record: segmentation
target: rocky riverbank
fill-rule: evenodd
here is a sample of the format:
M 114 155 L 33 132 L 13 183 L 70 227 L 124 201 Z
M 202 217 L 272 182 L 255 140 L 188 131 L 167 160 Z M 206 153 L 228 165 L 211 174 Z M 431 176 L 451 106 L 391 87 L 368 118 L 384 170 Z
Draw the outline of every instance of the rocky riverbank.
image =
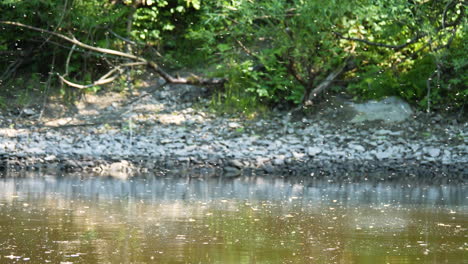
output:
M 290 118 L 287 112 L 276 111 L 261 119 L 243 120 L 235 117 L 217 116 L 203 107 L 207 101 L 203 96 L 206 90 L 185 86 L 143 90 L 131 99 L 119 97 L 107 101 L 98 96 L 78 105 L 76 114 L 51 115 L 36 123 L 38 111 L 34 109 L 23 110 L 23 118 L 14 120 L 14 115 L 8 113 L 1 116 L 0 131 L 0 167 L 6 170 L 42 170 L 85 171 L 124 178 L 134 174 L 167 171 L 180 171 L 191 176 L 213 176 L 222 174 L 228 176 L 263 174 L 296 175 L 311 177 L 331 176 L 340 179 L 353 179 L 405 177 L 424 177 L 428 179 L 453 180 L 464 180 L 468 178 L 468 132 L 466 123 L 459 123 L 436 116 L 429 118 L 413 113 L 404 119 L 390 122 L 358 118 L 359 122 L 346 110 L 352 103 L 336 100 L 313 115 Z

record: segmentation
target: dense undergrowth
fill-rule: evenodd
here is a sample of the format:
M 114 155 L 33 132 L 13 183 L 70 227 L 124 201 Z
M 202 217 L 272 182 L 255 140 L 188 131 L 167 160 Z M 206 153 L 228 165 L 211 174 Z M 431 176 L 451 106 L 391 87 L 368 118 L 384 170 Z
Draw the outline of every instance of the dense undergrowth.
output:
M 1 20 L 19 22 L 74 37 L 90 45 L 124 51 L 151 59 L 169 70 L 191 70 L 205 75 L 226 77 L 229 81 L 213 97 L 213 108 L 238 111 L 267 108 L 278 105 L 291 107 L 300 104 L 307 105 L 326 98 L 326 94 L 345 92 L 359 99 L 377 99 L 385 96 L 396 95 L 425 110 L 456 110 L 466 107 L 468 95 L 466 2 L 459 0 L 424 1 L 420 0 L 311 1 L 297 0 L 235 0 L 229 1 L 201 0 L 114 0 L 110 1 L 88 0 L 5 0 L 0 2 Z M 98 86 L 82 89 L 70 88 L 59 81 L 57 73 L 77 83 L 91 83 L 123 59 L 82 49 L 52 36 L 8 25 L 0 25 L 0 108 L 27 105 L 39 95 L 60 97 L 67 101 L 73 101 L 79 94 L 99 91 L 102 87 Z M 124 90 L 146 69 L 126 68 L 111 89 Z

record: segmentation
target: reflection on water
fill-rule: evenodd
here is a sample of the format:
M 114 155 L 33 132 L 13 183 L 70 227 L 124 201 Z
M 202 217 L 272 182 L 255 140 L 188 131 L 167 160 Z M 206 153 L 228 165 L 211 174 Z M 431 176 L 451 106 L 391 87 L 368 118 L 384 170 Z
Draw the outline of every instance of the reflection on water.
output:
M 24 178 L 0 178 L 0 263 L 159 263 L 468 263 L 467 226 L 468 214 L 467 189 L 464 185 L 450 186 L 414 186 L 386 183 L 358 183 L 339 184 L 322 181 L 294 182 L 271 178 L 201 179 L 141 177 L 126 181 L 98 177 L 83 179 L 71 176 L 59 177 L 47 175 Z

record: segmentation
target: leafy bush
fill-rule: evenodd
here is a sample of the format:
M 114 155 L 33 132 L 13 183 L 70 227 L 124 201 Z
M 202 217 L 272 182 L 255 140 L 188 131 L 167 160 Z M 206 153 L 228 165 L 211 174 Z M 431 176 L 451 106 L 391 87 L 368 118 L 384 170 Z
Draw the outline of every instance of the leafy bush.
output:
M 462 77 L 467 75 L 466 66 L 466 25 L 465 8 L 461 1 L 414 1 L 398 0 L 391 3 L 384 1 L 369 1 L 361 2 L 361 6 L 354 11 L 352 15 L 347 17 L 344 25 L 350 29 L 346 34 L 347 38 L 343 41 L 349 45 L 354 45 L 355 54 L 359 57 L 357 70 L 347 76 L 354 80 L 348 87 L 348 91 L 359 97 L 368 98 L 379 98 L 390 95 L 398 95 L 428 111 L 432 106 L 461 107 L 466 101 L 466 78 Z
M 217 58 L 222 58 L 217 61 L 224 72 L 223 64 L 233 70 L 242 70 L 244 78 L 242 84 L 230 80 L 229 87 L 248 84 L 242 88 L 246 96 L 253 96 L 265 99 L 271 103 L 288 102 L 301 103 L 305 94 L 322 81 L 326 75 L 343 61 L 347 54 L 339 45 L 331 31 L 347 10 L 347 4 L 336 1 L 302 1 L 269 0 L 265 1 L 236 1 L 229 4 L 207 5 L 202 8 L 205 23 L 197 24 L 191 29 L 190 38 L 198 40 L 204 39 L 204 50 L 210 52 Z M 229 66 L 224 59 L 231 62 L 235 60 L 239 67 Z
M 435 2 L 398 0 L 391 3 L 380 0 L 356 1 L 306 1 L 266 0 L 262 1 L 209 2 L 201 7 L 202 22 L 191 27 L 189 37 L 202 42 L 201 50 L 213 56 L 213 61 L 226 76 L 242 75 L 242 82 L 237 78 L 231 79 L 228 89 L 234 89 L 248 97 L 255 97 L 271 104 L 290 102 L 297 104 L 303 103 L 313 88 L 318 86 L 333 71 L 351 57 L 356 67 L 343 76 L 349 84 L 347 91 L 363 99 L 374 99 L 392 95 L 397 95 L 425 109 L 431 104 L 451 104 L 459 108 L 466 100 L 465 92 L 466 72 L 466 32 L 464 8 L 461 2 L 448 0 Z
M 346 73 L 339 78 L 340 83 L 348 84 L 347 91 L 360 98 L 369 99 L 397 95 L 425 109 L 462 107 L 467 101 L 467 47 L 466 6 L 462 0 L 425 1 L 421 0 L 406 1 L 362 0 L 339 1 L 272 0 L 253 1 L 249 0 L 173 0 L 114 0 L 110 1 L 86 0 L 2 0 L 0 6 L 3 20 L 11 20 L 73 36 L 82 41 L 95 46 L 124 50 L 148 57 L 169 68 L 189 66 L 198 71 L 214 69 L 210 75 L 228 77 L 229 81 L 224 90 L 215 96 L 214 105 L 223 105 L 229 108 L 244 109 L 282 104 L 303 104 L 314 90 L 333 72 L 349 62 L 352 66 L 346 67 Z M 8 81 L 14 82 L 15 76 L 37 73 L 43 83 L 51 71 L 58 72 L 77 82 L 90 82 L 98 77 L 114 63 L 116 59 L 77 48 L 70 52 L 71 44 L 39 33 L 3 25 L 0 43 L 0 69 L 1 91 L 15 94 L 17 90 L 8 88 Z M 77 91 L 71 89 L 61 89 L 62 94 L 72 98 Z
M 14 21 L 70 36 L 90 45 L 101 47 L 127 51 L 154 57 L 157 49 L 162 47 L 162 39 L 166 39 L 169 44 L 172 35 L 181 35 L 186 24 L 192 19 L 190 11 L 198 9 L 201 1 L 195 0 L 182 0 L 169 2 L 164 0 L 142 1 L 131 1 L 127 0 L 117 1 L 82 0 L 31 0 L 27 1 L 17 0 L 5 0 L 0 2 L 0 12 L 4 21 Z M 11 26 L 1 25 L 0 52 L 6 56 L 0 56 L 0 88 L 4 96 L 15 95 L 17 88 L 12 86 L 16 77 L 33 73 L 38 73 L 39 81 L 45 82 L 51 74 L 60 73 L 76 83 L 89 83 L 95 80 L 115 64 L 117 59 L 112 57 L 79 48 L 72 48 L 72 44 L 48 35 L 29 30 Z M 55 84 L 55 86 L 61 88 L 59 92 L 66 98 L 73 99 L 80 91 Z M 126 40 L 136 43 L 130 50 Z M 86 90 L 96 91 L 100 88 L 94 87 Z

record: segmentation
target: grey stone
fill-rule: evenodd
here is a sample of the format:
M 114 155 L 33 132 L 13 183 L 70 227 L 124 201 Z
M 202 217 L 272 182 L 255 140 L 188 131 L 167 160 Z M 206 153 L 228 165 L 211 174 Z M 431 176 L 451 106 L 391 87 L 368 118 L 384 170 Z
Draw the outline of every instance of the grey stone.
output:
M 304 153 L 300 153 L 295 151 L 292 151 L 291 153 L 294 158 L 296 159 L 300 159 L 304 158 L 305 154 Z
M 190 158 L 188 157 L 183 156 L 179 156 L 178 158 L 177 156 L 177 161 L 182 162 L 186 162 L 190 161 Z
M 44 157 L 44 160 L 49 162 L 52 161 L 56 160 L 56 156 L 54 155 L 46 155 L 48 156 Z
M 257 156 L 266 156 L 268 153 L 268 151 L 266 150 L 257 149 L 251 152 L 251 153 Z
M 240 175 L 241 174 L 241 170 L 235 167 L 227 166 L 223 168 L 224 172 L 228 174 Z
M 36 114 L 36 113 L 33 109 L 29 108 L 25 108 L 24 110 L 23 108 L 23 114 L 27 116 L 31 116 Z
M 429 156 L 434 158 L 439 156 L 441 152 L 441 150 L 437 148 L 428 148 L 426 151 L 426 152 Z
M 163 139 L 159 142 L 162 144 L 166 144 L 174 142 L 172 140 L 172 139 L 165 138 L 167 139 Z
M 383 129 L 381 129 L 374 132 L 376 133 L 374 134 L 379 135 L 391 135 L 392 131 Z
M 452 154 L 450 150 L 445 149 L 444 152 L 444 157 L 451 158 Z
M 244 167 L 244 164 L 240 161 L 236 159 L 233 159 L 228 161 L 228 165 L 229 165 L 236 168 L 241 169 Z
M 415 144 L 413 144 L 409 145 L 409 146 L 413 152 L 415 152 L 420 149 L 420 146 Z
M 16 144 L 13 142 L 3 142 L 5 143 L 0 144 L 0 149 L 3 149 L 7 151 L 15 151 L 16 147 Z
M 262 167 L 265 163 L 269 161 L 269 159 L 264 157 L 256 157 L 255 163 L 256 167 Z
M 264 171 L 265 172 L 269 174 L 273 173 L 275 170 L 275 168 L 270 164 L 266 164 L 262 167 Z
M 379 152 L 375 153 L 375 157 L 379 160 L 382 161 L 380 160 L 384 160 L 390 158 L 392 155 L 393 154 L 387 151 L 383 151 L 385 152 Z
M 407 145 L 407 142 L 402 138 L 397 138 L 396 142 L 403 145 Z
M 363 146 L 355 144 L 351 144 L 347 146 L 349 147 L 349 148 L 358 152 L 364 152 L 365 150 L 365 148 Z
M 66 160 L 63 162 L 63 166 L 68 169 L 77 168 L 79 167 L 78 163 L 73 160 Z
M 285 160 L 283 159 L 274 159 L 273 161 L 273 165 L 277 166 L 281 166 L 285 165 Z
M 240 128 L 241 126 L 239 123 L 235 122 L 229 122 L 228 125 L 229 128 Z
M 388 97 L 383 100 L 379 101 L 372 100 L 365 103 L 360 104 L 352 103 L 350 105 L 358 114 L 350 121 L 353 123 L 357 123 L 376 120 L 382 120 L 388 122 L 400 122 L 405 120 L 412 116 L 414 113 L 410 105 L 398 97 Z
M 308 147 L 307 150 L 307 154 L 310 156 L 316 156 L 316 155 L 321 153 L 322 151 L 322 149 L 318 147 Z

